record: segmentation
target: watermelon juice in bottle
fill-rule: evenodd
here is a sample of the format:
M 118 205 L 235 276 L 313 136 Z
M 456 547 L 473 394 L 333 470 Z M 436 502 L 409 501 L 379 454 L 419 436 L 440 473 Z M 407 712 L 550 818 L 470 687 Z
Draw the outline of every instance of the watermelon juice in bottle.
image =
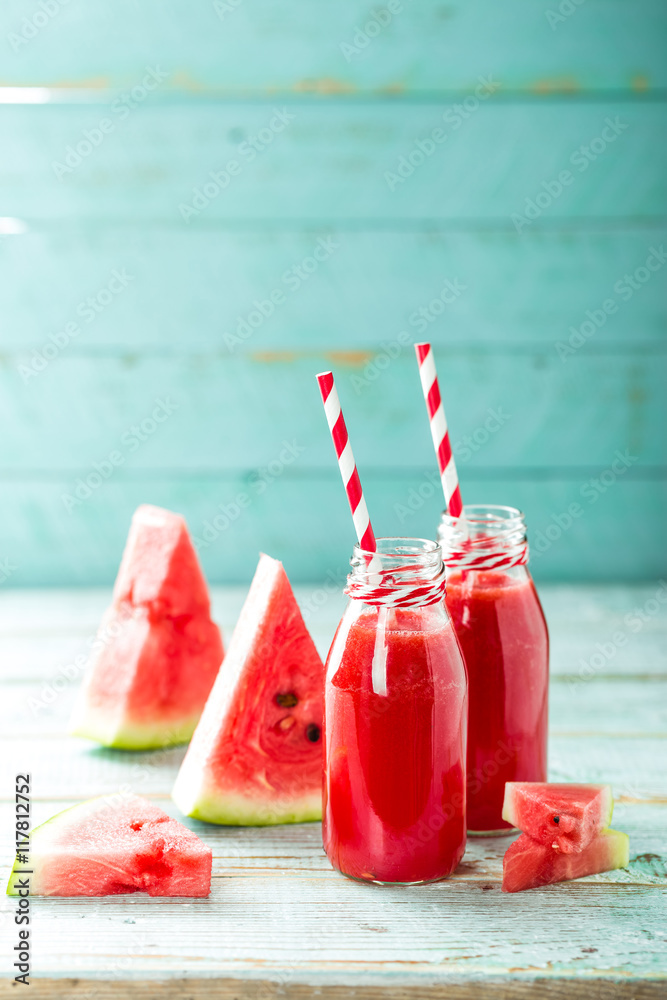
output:
M 548 632 L 542 608 L 527 566 L 528 553 L 524 517 L 518 509 L 500 506 L 465 505 L 461 519 L 444 513 L 438 532 L 447 571 L 446 601 L 466 663 L 469 686 L 469 705 L 467 759 L 467 831 L 472 834 L 503 834 L 513 829 L 502 818 L 505 781 L 546 781 L 547 759 L 548 669 Z
M 323 835 L 325 850 L 333 866 L 348 877 L 379 883 L 415 884 L 447 878 L 457 866 L 465 849 L 465 831 L 467 682 L 462 655 L 444 601 L 444 570 L 440 548 L 435 542 L 417 539 L 379 538 L 377 553 L 366 553 L 355 546 L 346 592 L 351 599 L 339 625 L 327 659 L 325 689 Z

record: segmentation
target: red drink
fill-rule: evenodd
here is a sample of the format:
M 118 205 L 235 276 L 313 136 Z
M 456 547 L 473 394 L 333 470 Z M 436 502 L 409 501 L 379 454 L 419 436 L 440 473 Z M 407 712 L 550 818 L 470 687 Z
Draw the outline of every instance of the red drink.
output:
M 352 599 L 340 624 L 328 657 L 325 705 L 324 847 L 333 866 L 348 876 L 369 881 L 393 883 L 427 882 L 448 877 L 457 866 L 465 849 L 465 783 L 466 675 L 459 647 L 442 600 L 424 607 L 380 607 Z M 433 563 L 433 543 L 410 542 L 430 546 L 427 551 Z M 394 566 L 391 579 L 399 577 Z
M 519 564 L 506 569 L 449 569 L 446 601 L 466 663 L 469 685 L 469 713 L 467 767 L 467 830 L 473 833 L 510 831 L 511 827 L 501 816 L 505 781 L 547 781 L 548 667 L 548 633 L 542 609 L 532 580 L 525 565 Z M 496 525 L 493 531 L 502 537 L 504 531 Z

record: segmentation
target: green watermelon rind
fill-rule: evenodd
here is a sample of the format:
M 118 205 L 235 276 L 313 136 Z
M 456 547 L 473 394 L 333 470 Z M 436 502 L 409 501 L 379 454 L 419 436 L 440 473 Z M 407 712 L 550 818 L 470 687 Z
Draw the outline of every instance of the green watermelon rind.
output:
M 16 859 L 13 865 L 7 886 L 6 895 L 11 896 L 17 896 L 19 891 L 11 892 L 13 877 L 20 874 L 19 869 L 23 870 L 27 869 L 32 871 L 30 877 L 30 896 L 39 895 L 39 876 L 40 862 L 39 858 L 40 842 L 43 838 L 44 833 L 55 834 L 61 826 L 67 828 L 70 824 L 62 818 L 74 813 L 80 818 L 95 810 L 94 804 L 109 797 L 107 796 L 98 796 L 98 797 L 70 806 L 51 817 L 43 823 L 33 829 L 30 835 L 30 845 L 27 864 L 20 864 Z
M 613 835 L 615 840 L 615 848 L 610 855 L 614 865 L 614 869 L 607 870 L 622 869 L 627 868 L 629 864 L 629 836 L 623 832 L 611 828 L 607 828 L 600 832 L 606 836 Z
M 224 792 L 219 789 L 198 795 L 193 803 L 191 794 L 186 802 L 178 787 L 175 787 L 172 797 L 184 815 L 213 824 L 235 826 L 267 826 L 317 821 L 322 819 L 321 792 L 312 792 L 298 799 L 291 799 L 283 804 L 278 800 L 261 800 Z
M 100 711 L 83 715 L 77 719 L 68 731 L 70 735 L 91 740 L 100 745 L 113 749 L 136 751 L 150 750 L 185 744 L 189 742 L 195 730 L 200 717 L 200 711 L 177 723 L 139 725 L 124 723 L 118 726 L 111 714 L 107 717 Z

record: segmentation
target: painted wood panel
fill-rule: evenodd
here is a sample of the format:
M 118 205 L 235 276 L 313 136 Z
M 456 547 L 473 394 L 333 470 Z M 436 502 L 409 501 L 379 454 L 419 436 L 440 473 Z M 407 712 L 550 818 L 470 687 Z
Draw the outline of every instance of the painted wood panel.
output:
M 410 335 L 403 340 L 376 352 L 257 352 L 237 357 L 222 349 L 219 354 L 157 357 L 130 354 L 109 358 L 65 356 L 47 364 L 41 373 L 5 367 L 0 371 L 0 421 L 14 421 L 13 432 L 0 442 L 1 465 L 10 477 L 30 469 L 66 480 L 91 472 L 113 452 L 120 453 L 107 473 L 173 469 L 185 472 L 252 471 L 270 464 L 278 475 L 312 469 L 329 473 L 334 463 L 314 375 L 332 365 L 355 444 L 355 454 L 363 470 L 431 467 L 432 450 Z M 443 389 L 447 396 L 455 454 L 463 467 L 606 468 L 614 461 L 613 480 L 632 472 L 632 468 L 666 465 L 665 440 L 654 431 L 662 424 L 667 353 L 659 344 L 633 356 L 584 354 L 564 364 L 553 348 L 513 355 L 499 347 L 447 347 L 445 333 L 433 339 Z
M 395 106 L 369 101 L 350 106 L 340 102 L 246 103 L 168 105 L 145 102 L 123 120 L 110 106 L 50 105 L 2 106 L 0 116 L 5 142 L 0 167 L 0 182 L 6 191 L 4 214 L 29 220 L 79 219 L 182 222 L 182 226 L 208 225 L 217 220 L 300 220 L 325 224 L 331 219 L 355 221 L 450 219 L 493 220 L 513 231 L 512 215 L 524 213 L 527 199 L 537 199 L 537 221 L 525 223 L 521 231 L 553 219 L 648 219 L 667 212 L 667 147 L 661 138 L 667 122 L 667 105 L 600 102 L 577 104 L 565 100 L 543 104 L 494 102 L 493 94 L 465 119 L 443 119 L 451 108 L 423 103 Z M 436 127 L 445 137 L 439 145 L 428 137 Z M 67 146 L 80 146 L 66 165 Z M 557 177 L 567 169 L 571 179 L 563 185 Z M 99 122 L 108 121 L 112 130 L 103 134 Z M 427 138 L 426 153 L 414 144 Z M 211 172 L 224 172 L 217 182 Z
M 1 83 L 12 85 L 72 87 L 131 87 L 140 81 L 148 65 L 158 64 L 169 75 L 168 88 L 199 97 L 213 93 L 237 95 L 306 92 L 352 96 L 369 92 L 394 95 L 471 89 L 481 73 L 495 73 L 508 91 L 535 95 L 561 90 L 571 94 L 619 88 L 638 95 L 667 86 L 663 49 L 667 31 L 665 7 L 657 0 L 590 0 L 559 15 L 559 6 L 516 0 L 499 5 L 491 0 L 414 3 L 402 0 L 394 16 L 373 18 L 373 7 L 358 0 L 337 4 L 301 4 L 279 0 L 238 0 L 198 3 L 122 0 L 88 0 L 84 5 L 68 4 L 35 26 L 28 24 L 35 13 L 19 0 L 4 0 L 0 24 L 0 35 L 5 39 Z
M 42 969 L 67 974 L 93 976 L 100 964 L 99 952 L 104 948 L 103 968 L 114 970 L 123 979 L 159 973 L 168 977 L 181 973 L 270 976 L 286 983 L 296 979 L 318 985 L 347 974 L 348 984 L 381 976 L 390 982 L 399 974 L 417 983 L 428 975 L 441 981 L 463 976 L 494 977 L 511 967 L 512 974 L 562 976 L 659 976 L 665 948 L 660 929 L 665 917 L 665 898 L 659 886 L 618 884 L 605 877 L 539 893 L 541 921 L 536 919 L 536 897 L 501 895 L 496 880 L 455 882 L 409 889 L 384 888 L 381 895 L 332 873 L 294 877 L 288 868 L 283 878 L 271 874 L 215 878 L 212 899 L 190 903 L 132 898 L 121 904 L 108 898 L 95 903 L 96 936 L 82 926 L 80 901 L 45 899 L 38 908 L 54 930 L 44 941 Z M 502 850 L 496 844 L 488 847 L 497 873 Z M 505 947 L 497 948 L 500 925 L 507 936 Z M 597 947 L 594 955 L 583 951 L 593 939 Z M 72 944 L 77 947 L 77 960 L 72 961 Z M 289 888 L 295 896 L 289 901 L 284 895 Z M 492 881 L 492 892 L 481 888 Z M 470 921 L 461 926 L 464 912 Z M 188 921 L 181 915 L 188 906 Z
M 159 970 L 166 975 L 182 971 L 253 974 L 257 942 L 261 940 L 261 967 L 290 980 L 297 970 L 315 984 L 331 978 L 331 963 L 353 976 L 376 974 L 494 975 L 511 965 L 514 975 L 542 967 L 552 975 L 583 975 L 590 978 L 604 972 L 634 976 L 658 973 L 663 949 L 662 936 L 656 932 L 664 918 L 663 873 L 642 859 L 660 858 L 664 806 L 619 807 L 618 818 L 631 835 L 636 859 L 627 872 L 614 872 L 530 894 L 505 897 L 498 892 L 500 861 L 507 841 L 480 840 L 471 842 L 467 859 L 453 878 L 438 885 L 408 889 L 383 889 L 381 893 L 340 878 L 320 854 L 318 824 L 280 830 L 222 830 L 192 823 L 199 833 L 215 841 L 213 891 L 210 900 L 189 903 L 137 897 L 95 900 L 87 926 L 85 948 L 73 922 L 81 919 L 81 900 L 37 900 L 34 914 L 57 916 L 59 930 L 44 938 L 41 969 L 94 975 L 104 927 L 102 968 L 113 967 L 123 979 Z M 548 916 L 548 934 L 535 921 L 535 904 Z M 504 925 L 505 948 L 495 952 L 499 925 Z M 117 964 L 126 952 L 130 932 L 134 942 L 131 960 Z M 72 942 L 78 942 L 76 966 L 72 967 Z M 179 920 L 179 935 L 169 935 L 174 921 Z M 183 922 L 184 905 L 188 907 L 188 920 Z
M 140 502 L 158 503 L 184 513 L 199 544 L 203 565 L 211 582 L 249 582 L 260 550 L 282 560 L 292 580 L 301 582 L 325 580 L 328 590 L 342 585 L 353 543 L 352 527 L 336 469 L 321 478 L 281 478 L 232 518 L 240 493 L 249 496 L 247 479 L 235 477 L 159 476 L 141 480 L 111 480 L 69 515 L 62 502 L 64 481 L 27 480 L 3 484 L 3 518 L 0 527 L 0 553 L 14 568 L 9 578 L 12 586 L 48 585 L 112 584 L 133 511 Z M 639 580 L 666 577 L 667 523 L 663 515 L 667 500 L 666 482 L 619 480 L 594 504 L 582 503 L 581 480 L 508 478 L 506 471 L 495 478 L 475 478 L 470 472 L 462 474 L 462 487 L 470 502 L 504 503 L 520 507 L 526 514 L 532 548 L 532 569 L 537 580 Z M 433 538 L 442 503 L 435 488 L 414 512 L 403 512 L 419 482 L 380 473 L 364 476 L 364 486 L 378 535 L 406 534 Z M 583 514 L 563 529 L 557 522 L 567 525 L 567 509 L 573 502 L 581 505 Z M 315 582 L 312 591 L 320 595 L 321 583 Z
M 2 106 L 0 168 L 6 229 L 29 232 L 0 242 L 3 315 L 0 325 L 0 420 L 12 430 L 0 444 L 0 473 L 7 487 L 0 551 L 17 552 L 12 582 L 69 580 L 110 580 L 133 501 L 150 493 L 206 522 L 248 488 L 253 470 L 273 460 L 283 429 L 298 426 L 308 450 L 251 509 L 225 536 L 223 562 L 205 553 L 214 579 L 242 579 L 250 572 L 258 543 L 291 553 L 296 576 L 318 575 L 337 558 L 333 545 L 299 546 L 293 511 L 306 501 L 314 511 L 309 537 L 345 520 L 317 404 L 305 414 L 301 380 L 309 367 L 336 366 L 357 427 L 355 442 L 379 516 L 389 524 L 412 487 L 428 490 L 432 464 L 424 421 L 401 407 L 414 373 L 406 355 L 382 374 L 382 341 L 406 332 L 442 341 L 450 418 L 463 434 L 479 432 L 495 396 L 522 404 L 513 420 L 460 463 L 466 487 L 527 503 L 534 524 L 555 535 L 565 504 L 579 501 L 587 478 L 607 467 L 618 446 L 641 458 L 608 496 L 543 553 L 537 575 L 604 577 L 614 562 L 611 516 L 627 517 L 629 495 L 641 513 L 620 545 L 620 564 L 632 578 L 662 572 L 660 507 L 665 456 L 661 437 L 665 274 L 662 266 L 623 300 L 613 286 L 640 267 L 665 234 L 667 207 L 663 41 L 667 28 L 664 6 L 652 1 L 589 0 L 561 22 L 530 1 L 408 4 L 348 63 L 340 47 L 370 10 L 358 1 L 307 9 L 275 0 L 214 6 L 127 0 L 64 5 L 23 43 L 9 37 L 32 13 L 13 0 L 0 11 L 0 34 L 6 41 L 0 85 L 55 86 L 58 92 L 3 93 L 3 99 L 56 102 Z M 145 399 L 173 371 L 181 408 L 87 503 L 78 530 L 62 520 L 62 470 L 74 479 L 126 430 Z M 53 343 L 89 295 L 107 297 L 113 270 L 133 277 L 25 387 L 17 367 Z M 568 360 L 560 361 L 557 346 L 611 295 L 620 308 Z M 179 210 L 232 156 L 241 158 L 240 173 L 185 223 Z M 332 232 L 341 245 L 295 290 L 283 278 Z M 423 330 L 409 323 L 449 279 L 469 286 Z M 289 294 L 249 337 L 228 340 L 260 301 L 284 286 Z M 293 117 L 247 163 L 238 144 L 259 133 L 282 106 Z M 463 120 L 454 106 L 484 73 L 502 85 Z M 575 150 L 599 137 L 607 119 L 618 122 L 618 133 L 583 171 Z M 125 117 L 117 89 L 138 85 L 150 66 L 156 88 L 135 94 L 136 104 Z M 430 533 L 437 501 L 431 498 L 401 525 Z M 543 207 L 518 235 L 511 217 L 539 195 Z M 83 140 L 81 163 L 56 177 L 54 162 Z M 287 389 L 280 411 L 265 407 L 272 371 Z M 432 150 L 422 141 L 441 124 L 447 139 Z M 555 176 L 568 167 L 574 179 L 559 192 Z M 368 374 L 357 399 L 351 376 Z M 408 177 L 386 182 L 401 161 Z M 252 407 L 265 419 L 247 420 Z
M 272 998 L 291 1000 L 308 1000 L 313 994 L 313 984 L 291 981 L 286 985 L 283 973 L 274 979 L 208 975 L 195 980 L 175 975 L 167 979 L 133 979 L 131 988 L 135 1000 L 180 1000 L 185 993 L 189 1000 L 256 1000 Z M 624 979 L 621 984 L 613 978 L 596 976 L 594 984 L 585 979 L 577 980 L 560 976 L 546 979 L 541 974 L 530 978 L 499 976 L 484 985 L 487 1000 L 525 1000 L 532 997 L 549 998 L 553 1000 L 590 1000 L 593 995 L 598 1000 L 662 1000 L 664 986 L 660 980 L 641 978 Z M 393 974 L 389 980 L 371 982 L 368 976 L 364 974 L 364 985 L 354 987 L 357 1000 L 409 1000 L 417 996 L 422 1000 L 476 1000 L 480 989 L 478 981 L 463 981 L 457 977 L 438 982 L 420 979 L 419 987 L 404 981 L 402 976 Z M 85 1000 L 91 989 L 90 980 L 70 976 L 62 978 L 41 978 L 31 981 L 33 1000 Z M 128 987 L 126 980 L 95 978 L 94 987 L 97 1000 L 115 1000 L 126 996 Z M 350 993 L 350 978 L 345 976 L 345 983 L 318 982 L 317 996 L 324 1000 L 348 1000 Z M 0 997 L 13 995 L 11 983 L 0 983 Z
M 454 346 L 491 342 L 510 353 L 537 345 L 555 353 L 584 323 L 584 333 L 574 337 L 578 352 L 632 350 L 642 342 L 665 339 L 664 304 L 667 299 L 667 266 L 633 277 L 655 248 L 667 247 L 667 229 L 654 227 L 591 231 L 453 232 L 427 225 L 403 231 L 340 231 L 336 222 L 328 229 L 230 231 L 223 228 L 182 232 L 178 223 L 168 228 L 122 227 L 80 227 L 70 223 L 0 241 L 0 263 L 3 298 L 0 344 L 8 364 L 29 361 L 74 321 L 81 332 L 64 341 L 60 355 L 129 353 L 161 354 L 225 350 L 234 354 L 258 351 L 330 348 L 370 351 L 406 329 L 413 336 L 430 336 Z M 86 299 L 106 288 L 114 270 L 124 270 L 132 279 L 90 323 L 82 320 Z M 440 316 L 430 312 L 422 334 L 423 319 L 414 314 L 441 294 L 447 279 L 466 285 L 465 292 L 450 300 Z M 332 253 L 307 276 L 319 239 L 332 240 Z M 244 325 L 258 302 L 271 313 L 253 328 Z M 610 315 L 599 311 L 610 298 L 617 310 Z M 269 296 L 277 290 L 284 298 L 275 305 Z M 602 326 L 591 327 L 590 311 Z
M 570 736 L 595 733 L 614 734 L 617 739 L 657 736 L 667 733 L 667 679 L 639 684 L 634 680 L 620 679 L 614 682 L 608 679 L 595 681 L 595 669 L 591 668 L 591 680 L 582 676 L 579 683 L 557 682 L 551 684 L 549 698 L 550 729 L 554 736 Z M 637 649 L 636 644 L 632 647 L 636 657 Z M 581 658 L 586 661 L 585 650 Z M 663 636 L 663 658 L 665 649 Z

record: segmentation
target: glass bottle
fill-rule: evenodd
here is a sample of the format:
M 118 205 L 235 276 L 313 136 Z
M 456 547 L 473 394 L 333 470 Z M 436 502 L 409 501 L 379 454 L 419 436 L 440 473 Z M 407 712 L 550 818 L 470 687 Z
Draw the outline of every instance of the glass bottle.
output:
M 444 569 L 440 547 L 433 541 L 405 538 L 380 538 L 376 554 L 354 549 L 346 590 L 350 600 L 339 625 L 327 658 L 325 692 L 323 837 L 325 850 L 334 868 L 351 878 L 385 884 L 413 884 L 440 880 L 453 873 L 465 849 L 465 755 L 467 707 L 467 682 L 462 655 L 444 603 Z
M 446 603 L 455 628 L 467 668 L 469 688 L 469 707 L 467 764 L 467 833 L 492 835 L 510 832 L 512 827 L 501 818 L 505 781 L 547 781 L 548 673 L 548 633 L 543 611 L 528 568 L 528 550 L 524 515 L 515 508 L 491 505 L 465 505 L 461 519 L 443 514 L 438 533 L 447 572 Z

